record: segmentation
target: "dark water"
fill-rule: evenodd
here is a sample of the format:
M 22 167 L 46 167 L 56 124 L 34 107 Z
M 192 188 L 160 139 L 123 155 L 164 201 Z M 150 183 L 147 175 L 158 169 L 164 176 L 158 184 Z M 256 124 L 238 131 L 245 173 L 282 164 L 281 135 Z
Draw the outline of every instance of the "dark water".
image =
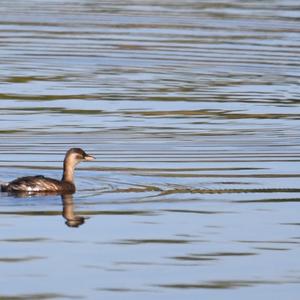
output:
M 0 299 L 183 299 L 298 299 L 300 278 L 300 220 L 299 213 L 300 191 L 300 126 L 299 93 L 300 71 L 300 5 L 298 1 L 220 1 L 145 1 L 57 1 L 13 1 L 3 0 L 0 9 L 0 138 L 0 180 L 4 182 L 22 175 L 42 174 L 59 178 L 64 154 L 69 147 L 79 146 L 97 157 L 97 162 L 81 164 L 76 175 L 78 191 L 72 198 L 62 199 L 58 196 L 16 198 L 3 193 L 0 197 Z M 74 223 L 65 221 L 76 214 L 77 218 Z

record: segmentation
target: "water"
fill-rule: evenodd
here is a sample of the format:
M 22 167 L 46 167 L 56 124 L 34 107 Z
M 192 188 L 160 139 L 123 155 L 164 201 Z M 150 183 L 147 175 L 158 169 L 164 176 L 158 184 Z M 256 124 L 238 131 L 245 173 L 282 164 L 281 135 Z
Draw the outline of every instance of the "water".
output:
M 298 1 L 229 1 L 155 1 L 67 1 L 3 1 L 0 10 L 0 103 L 1 115 L 0 180 L 4 182 L 20 176 L 39 174 L 60 178 L 64 152 L 71 147 L 81 147 L 98 158 L 96 162 L 82 163 L 76 173 L 77 192 L 73 197 L 47 196 L 13 197 L 3 193 L 0 197 L 0 244 L 0 296 L 4 299 L 181 299 L 263 299 L 298 299 L 300 278 L 299 251 L 299 172 L 300 136 L 299 83 L 300 9 Z

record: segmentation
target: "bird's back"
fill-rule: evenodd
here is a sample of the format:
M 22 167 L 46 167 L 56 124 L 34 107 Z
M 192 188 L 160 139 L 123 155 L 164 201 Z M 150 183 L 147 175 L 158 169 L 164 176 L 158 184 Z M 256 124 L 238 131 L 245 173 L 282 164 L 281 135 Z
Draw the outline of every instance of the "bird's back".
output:
M 70 189 L 70 192 L 74 192 L 69 184 L 58 180 L 42 176 L 30 176 L 18 178 L 14 180 L 6 185 L 2 185 L 2 191 L 15 193 L 22 192 L 36 193 L 43 192 L 47 192 L 60 193 L 66 190 Z

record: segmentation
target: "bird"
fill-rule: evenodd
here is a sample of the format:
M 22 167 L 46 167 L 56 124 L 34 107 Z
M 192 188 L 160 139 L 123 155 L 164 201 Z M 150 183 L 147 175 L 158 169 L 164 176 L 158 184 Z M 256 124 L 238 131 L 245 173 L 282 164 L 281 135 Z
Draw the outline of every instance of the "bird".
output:
M 74 180 L 74 170 L 76 165 L 83 161 L 91 161 L 96 158 L 88 154 L 80 148 L 70 148 L 66 153 L 63 164 L 63 175 L 61 180 L 59 180 L 47 177 L 41 175 L 21 177 L 14 180 L 8 183 L 1 185 L 1 192 L 7 192 L 13 194 L 22 194 L 26 193 L 33 194 L 45 193 L 66 194 L 74 194 L 76 191 Z

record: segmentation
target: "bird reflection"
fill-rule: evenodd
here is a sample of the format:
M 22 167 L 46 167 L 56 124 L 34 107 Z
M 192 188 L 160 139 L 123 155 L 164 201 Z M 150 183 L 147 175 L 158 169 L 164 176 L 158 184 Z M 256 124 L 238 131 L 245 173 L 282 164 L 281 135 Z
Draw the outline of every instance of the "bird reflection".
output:
M 65 224 L 70 227 L 72 227 L 76 228 L 80 226 L 85 223 L 85 218 L 74 214 L 74 209 L 73 198 L 72 194 L 64 194 L 66 195 L 61 195 L 63 207 L 62 215 L 66 220 Z
M 65 224 L 70 227 L 77 228 L 83 224 L 85 223 L 85 219 L 87 219 L 87 218 L 77 215 L 74 212 L 73 195 L 71 194 L 61 194 L 62 204 L 63 206 L 62 211 L 62 215 L 66 221 Z M 8 192 L 7 194 L 16 198 L 28 198 L 46 196 L 54 196 L 58 194 L 55 192 L 42 192 L 44 193 L 38 192 L 40 193 L 32 192 L 26 192 L 10 193 Z

